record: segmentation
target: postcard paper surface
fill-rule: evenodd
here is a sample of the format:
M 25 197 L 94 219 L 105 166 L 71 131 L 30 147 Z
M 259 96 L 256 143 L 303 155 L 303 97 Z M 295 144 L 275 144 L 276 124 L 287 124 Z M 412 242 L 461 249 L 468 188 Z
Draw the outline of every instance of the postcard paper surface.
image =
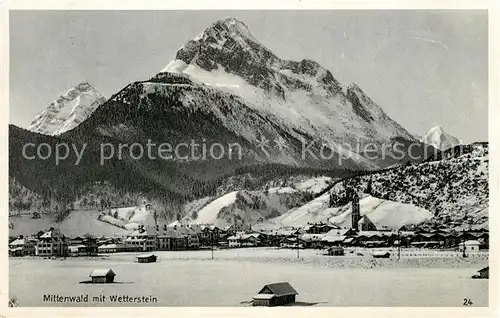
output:
M 291 314 L 335 307 L 435 307 L 455 307 L 458 312 L 493 306 L 489 284 L 490 260 L 490 143 L 488 131 L 490 16 L 487 7 L 461 10 L 329 8 L 199 10 L 180 7 L 122 11 L 118 8 L 46 8 L 54 10 L 29 10 L 25 7 L 8 8 L 8 76 L 8 130 L 4 143 L 8 157 L 4 190 L 8 240 L 5 290 L 10 314 L 20 310 L 78 307 L 74 314 L 96 307 L 113 312 L 161 307 L 231 307 L 252 316 L 264 307 L 276 307 Z

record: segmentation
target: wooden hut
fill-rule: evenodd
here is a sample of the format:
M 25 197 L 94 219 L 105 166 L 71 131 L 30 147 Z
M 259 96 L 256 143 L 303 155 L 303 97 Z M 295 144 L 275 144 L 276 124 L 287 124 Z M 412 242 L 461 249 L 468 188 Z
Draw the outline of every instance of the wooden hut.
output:
M 383 251 L 376 251 L 372 253 L 372 256 L 375 258 L 388 258 L 390 257 L 390 253 L 386 251 L 385 252 Z
M 276 306 L 289 304 L 295 302 L 295 298 L 298 293 L 288 282 L 282 282 L 278 283 L 268 284 L 261 289 L 257 295 L 253 297 L 253 306 Z
M 137 256 L 138 262 L 141 263 L 152 263 L 156 262 L 157 258 L 157 256 L 153 254 L 149 254 L 145 255 L 141 255 Z
M 478 271 L 479 275 L 473 275 L 472 278 L 481 279 L 489 279 L 489 266 L 488 266 L 484 268 L 483 268 Z
M 114 278 L 116 274 L 110 269 L 95 269 L 90 273 L 89 277 L 91 277 L 92 281 L 92 283 L 112 283 L 114 282 Z
M 341 247 L 335 246 L 328 248 L 328 255 L 335 256 L 342 256 L 346 253 L 344 253 L 344 249 Z

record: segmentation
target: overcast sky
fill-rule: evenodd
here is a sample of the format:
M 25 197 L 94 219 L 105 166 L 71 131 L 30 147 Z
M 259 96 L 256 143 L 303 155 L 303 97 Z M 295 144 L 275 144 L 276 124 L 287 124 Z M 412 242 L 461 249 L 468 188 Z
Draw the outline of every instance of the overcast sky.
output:
M 88 81 L 107 98 L 131 82 L 146 79 L 157 73 L 173 59 L 177 50 L 188 40 L 193 38 L 213 22 L 224 17 L 233 16 L 244 22 L 256 38 L 281 58 L 293 60 L 313 59 L 331 71 L 336 78 L 345 85 L 355 82 L 394 119 L 412 133 L 423 135 L 431 127 L 439 125 L 446 131 L 465 141 L 487 140 L 488 122 L 488 24 L 486 11 L 385 11 L 51 11 L 12 11 L 10 17 L 10 122 L 26 128 L 33 118 L 62 93 L 82 81 Z

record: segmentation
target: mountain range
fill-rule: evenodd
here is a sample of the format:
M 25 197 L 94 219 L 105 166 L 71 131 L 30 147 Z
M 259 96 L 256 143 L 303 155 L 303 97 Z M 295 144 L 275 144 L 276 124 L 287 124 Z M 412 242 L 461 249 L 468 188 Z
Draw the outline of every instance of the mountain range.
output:
M 424 162 L 427 158 L 424 154 L 438 153 L 454 141 L 443 134 L 449 142 L 436 142 L 436 132 L 418 140 L 392 119 L 355 82 L 344 86 L 324 67 L 312 60 L 291 61 L 278 57 L 255 38 L 244 23 L 233 17 L 214 22 L 198 36 L 184 44 L 166 67 L 146 80 L 131 83 L 106 100 L 88 83 L 79 84 L 59 98 L 35 118 L 28 130 L 9 125 L 9 175 L 17 183 L 42 196 L 65 205 L 74 202 L 95 187 L 96 181 L 110 185 L 115 194 L 126 192 L 144 196 L 158 203 L 166 219 L 181 214 L 186 203 L 205 198 L 213 198 L 235 191 L 258 191 L 274 180 L 299 175 L 313 177 L 319 175 L 337 179 L 396 165 Z M 138 158 L 133 151 L 125 151 L 120 158 L 112 157 L 103 164 L 101 160 L 101 144 L 116 146 L 125 144 L 168 143 L 172 145 L 189 144 L 193 141 L 206 145 L 238 145 L 239 158 L 229 155 L 233 149 L 229 150 L 220 158 L 198 160 L 188 153 L 169 159 Z M 49 144 L 53 149 L 59 143 L 68 143 L 77 147 L 88 145 L 79 165 L 74 165 L 74 154 L 57 166 L 39 158 L 30 161 L 22 156 L 22 146 L 28 142 Z M 242 181 L 237 186 L 219 191 L 230 179 Z M 399 144 L 405 156 L 399 157 L 390 156 Z M 253 192 L 240 192 L 238 198 L 248 198 Z M 280 204 L 279 215 L 291 206 Z M 298 196 L 292 204 L 299 204 L 304 197 Z M 369 151 L 359 146 L 372 145 Z

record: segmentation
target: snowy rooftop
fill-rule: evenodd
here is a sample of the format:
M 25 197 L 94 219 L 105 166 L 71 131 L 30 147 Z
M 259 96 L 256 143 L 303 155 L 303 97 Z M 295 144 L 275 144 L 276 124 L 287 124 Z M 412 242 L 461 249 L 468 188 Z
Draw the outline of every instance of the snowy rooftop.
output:
M 463 243 L 466 245 L 480 245 L 480 242 L 476 240 L 469 240 Z
M 330 235 L 328 236 L 324 236 L 322 239 L 322 241 L 331 242 L 340 242 L 345 240 L 346 236 L 338 235 Z
M 111 276 L 115 276 L 116 274 L 110 269 L 95 269 L 90 273 L 89 277 L 94 277 Z
M 271 294 L 258 294 L 254 296 L 253 299 L 260 300 L 268 300 L 273 298 L 277 295 Z
M 22 239 L 17 239 L 8 245 L 14 246 L 19 245 L 23 245 L 25 244 L 25 240 L 24 238 Z

